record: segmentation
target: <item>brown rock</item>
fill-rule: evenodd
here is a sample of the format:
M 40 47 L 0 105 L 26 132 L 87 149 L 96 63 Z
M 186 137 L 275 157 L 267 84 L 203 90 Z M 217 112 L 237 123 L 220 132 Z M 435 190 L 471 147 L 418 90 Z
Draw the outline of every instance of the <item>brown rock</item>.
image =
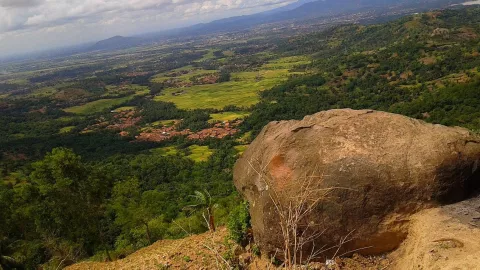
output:
M 406 237 L 408 230 L 408 221 L 411 215 L 423 209 L 443 203 L 461 200 L 480 184 L 480 172 L 478 168 L 480 156 L 480 138 L 465 129 L 434 125 L 399 115 L 369 110 L 358 111 L 346 109 L 321 112 L 307 117 L 300 121 L 290 121 L 272 122 L 266 126 L 235 165 L 234 174 L 235 187 L 249 200 L 255 242 L 261 246 L 263 254 L 276 254 L 280 259 L 284 242 L 281 228 L 282 220 L 273 200 L 284 210 L 291 203 L 296 204 L 301 196 L 308 194 L 310 202 L 320 199 L 320 203 L 301 220 L 297 234 L 307 231 L 323 231 L 322 235 L 314 240 L 315 245 L 305 245 L 305 249 L 316 247 L 333 248 L 322 253 L 326 256 L 338 255 L 358 249 L 360 254 L 378 254 L 395 249 Z M 346 236 L 353 237 L 337 251 L 336 245 Z

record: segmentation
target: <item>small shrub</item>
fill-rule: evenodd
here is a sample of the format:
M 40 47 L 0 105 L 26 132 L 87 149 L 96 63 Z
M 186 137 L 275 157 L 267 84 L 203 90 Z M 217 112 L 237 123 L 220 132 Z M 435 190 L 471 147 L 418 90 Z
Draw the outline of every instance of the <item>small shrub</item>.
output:
M 258 257 L 260 256 L 260 249 L 258 245 L 254 244 L 253 244 L 251 248 L 252 254 Z
M 234 241 L 240 244 L 244 244 L 244 245 L 248 244 L 249 236 L 248 230 L 251 226 L 250 221 L 250 215 L 248 209 L 248 202 L 244 201 L 233 209 L 233 210 L 229 216 L 227 227 L 229 231 L 229 237 Z
M 157 264 L 157 266 L 158 270 L 166 270 L 170 269 L 170 265 L 166 264 Z
M 239 246 L 235 243 L 230 240 L 231 239 L 225 238 L 224 240 L 224 244 L 226 248 L 226 250 L 222 255 L 223 259 L 228 262 L 228 263 L 232 268 L 233 269 L 237 269 L 239 264 L 238 257 L 236 253 L 236 251 Z

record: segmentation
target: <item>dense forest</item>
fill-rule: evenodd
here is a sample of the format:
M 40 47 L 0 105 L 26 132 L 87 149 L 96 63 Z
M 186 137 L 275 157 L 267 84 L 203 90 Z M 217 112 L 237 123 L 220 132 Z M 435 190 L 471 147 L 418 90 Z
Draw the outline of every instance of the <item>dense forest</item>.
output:
M 269 121 L 300 118 L 320 111 L 338 108 L 373 109 L 402 114 L 435 123 L 480 131 L 480 8 L 463 8 L 412 15 L 383 24 L 363 25 L 337 25 L 320 32 L 284 37 L 275 36 L 254 38 L 231 43 L 175 44 L 168 48 L 139 49 L 143 60 L 130 64 L 131 56 L 125 56 L 125 63 L 116 56 L 102 65 L 98 64 L 22 73 L 18 77 L 6 78 L 0 84 L 0 203 L 0 255 L 13 259 L 32 270 L 43 264 L 43 269 L 54 269 L 82 260 L 116 260 L 160 239 L 178 238 L 208 230 L 203 211 L 192 211 L 189 206 L 198 205 L 198 192 L 209 198 L 216 224 L 243 228 L 248 221 L 242 200 L 235 192 L 232 181 L 232 168 L 241 152 Z M 214 95 L 182 99 L 196 89 L 226 92 L 224 99 L 217 101 Z M 243 236 L 235 230 L 231 236 L 239 242 Z M 201 137 L 213 129 L 216 135 Z M 252 96 L 251 87 L 260 87 Z M 223 136 L 217 136 L 217 132 L 231 132 Z M 92 55 L 89 60 L 104 57 Z M 242 100 L 230 99 L 242 95 Z

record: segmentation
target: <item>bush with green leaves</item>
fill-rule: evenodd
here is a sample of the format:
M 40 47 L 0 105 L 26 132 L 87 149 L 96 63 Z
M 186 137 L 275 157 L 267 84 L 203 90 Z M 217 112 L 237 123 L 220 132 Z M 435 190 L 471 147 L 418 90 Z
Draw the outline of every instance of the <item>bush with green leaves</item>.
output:
M 243 244 L 249 244 L 245 242 L 249 241 L 248 231 L 251 226 L 250 219 L 250 215 L 248 209 L 248 202 L 244 201 L 236 207 L 232 211 L 229 216 L 227 227 L 229 231 L 229 235 L 231 239 L 238 243 Z

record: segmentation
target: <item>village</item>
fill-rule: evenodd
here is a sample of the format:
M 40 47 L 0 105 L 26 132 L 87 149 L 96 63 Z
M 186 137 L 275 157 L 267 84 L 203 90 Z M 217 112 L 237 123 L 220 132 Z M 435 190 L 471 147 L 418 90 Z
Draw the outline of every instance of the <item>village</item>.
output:
M 190 140 L 204 140 L 210 138 L 214 138 L 221 139 L 228 136 L 231 136 L 239 132 L 238 126 L 244 121 L 241 120 L 234 121 L 226 121 L 219 123 L 214 124 L 214 126 L 197 132 L 193 132 L 188 129 L 182 130 L 177 130 L 178 123 L 172 126 L 152 129 L 145 132 L 140 133 L 140 135 L 136 136 L 136 140 L 140 141 L 159 142 L 167 140 L 177 136 L 186 136 Z
M 166 122 L 171 122 L 167 124 L 149 125 L 140 129 L 140 133 L 136 135 L 134 141 L 145 142 L 162 142 L 180 136 L 186 136 L 187 139 L 192 140 L 204 140 L 210 138 L 215 138 L 220 139 L 234 135 L 239 132 L 238 126 L 244 121 L 236 119 L 238 120 L 226 121 L 222 121 L 211 124 L 214 126 L 195 132 L 194 132 L 189 129 L 178 129 L 182 120 L 164 121 Z M 119 131 L 119 135 L 123 137 L 127 137 L 131 135 L 128 129 L 137 127 L 138 129 L 142 119 L 142 116 L 136 116 L 135 110 L 126 110 L 118 112 L 112 111 L 113 116 L 110 121 L 103 116 L 98 119 L 96 124 L 91 125 L 82 130 L 81 133 L 88 133 L 96 130 L 105 129 Z

